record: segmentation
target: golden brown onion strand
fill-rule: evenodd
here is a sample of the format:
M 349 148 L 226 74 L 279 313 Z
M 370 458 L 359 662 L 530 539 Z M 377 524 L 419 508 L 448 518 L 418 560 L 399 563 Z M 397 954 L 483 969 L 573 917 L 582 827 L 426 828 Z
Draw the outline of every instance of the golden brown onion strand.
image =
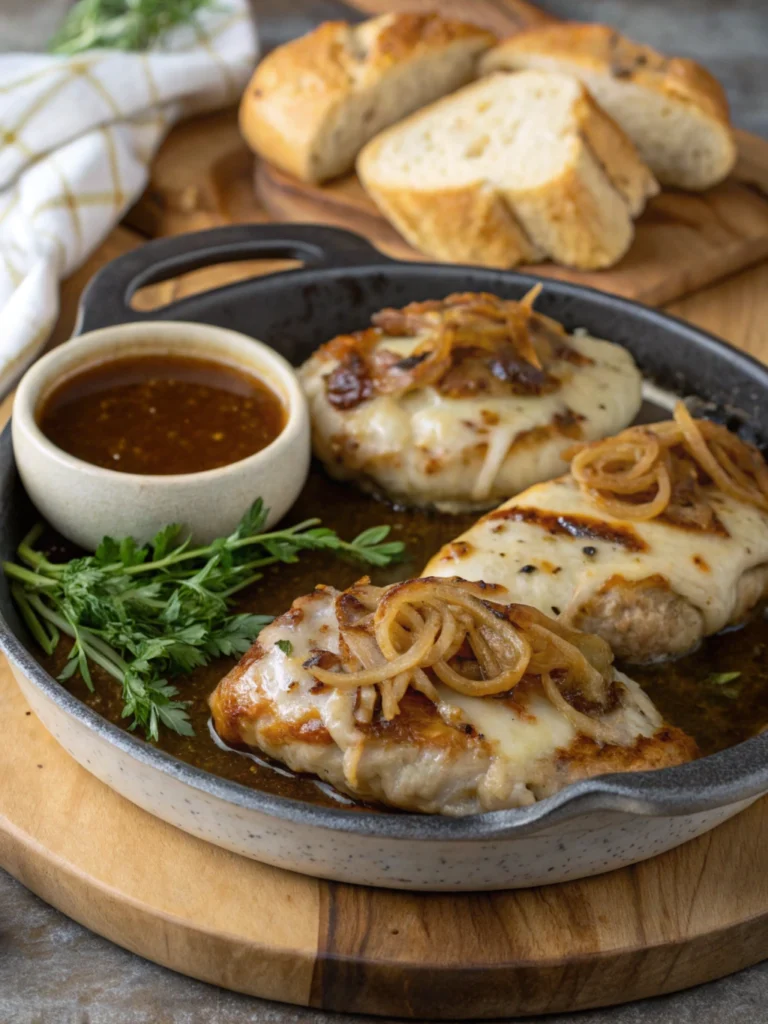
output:
M 708 481 L 722 492 L 737 500 L 768 511 L 768 467 L 759 452 L 723 427 L 707 420 L 695 420 L 682 401 L 674 409 L 674 420 L 649 426 L 628 428 L 617 436 L 570 449 L 564 455 L 571 460 L 571 472 L 581 489 L 607 513 L 618 519 L 649 520 L 666 513 L 690 525 L 711 526 L 713 514 L 702 485 Z
M 605 707 L 612 675 L 610 647 L 596 637 L 589 637 L 556 622 L 535 609 L 520 605 L 501 605 L 484 597 L 487 588 L 458 579 L 415 579 L 378 591 L 366 583 L 337 597 L 335 604 L 339 632 L 339 670 L 312 665 L 310 672 L 320 682 L 348 694 L 359 691 L 355 714 L 357 722 L 371 723 L 376 691 L 381 697 L 382 718 L 390 720 L 399 713 L 400 703 L 410 686 L 440 706 L 441 700 L 430 675 L 457 693 L 474 697 L 487 697 L 511 692 L 526 675 L 543 677 L 556 673 L 558 682 L 583 695 L 592 705 Z

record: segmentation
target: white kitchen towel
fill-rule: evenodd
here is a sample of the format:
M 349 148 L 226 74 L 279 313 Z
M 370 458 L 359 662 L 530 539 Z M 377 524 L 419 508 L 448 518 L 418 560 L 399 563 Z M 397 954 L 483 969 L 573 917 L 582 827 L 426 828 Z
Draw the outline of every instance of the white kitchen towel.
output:
M 0 393 L 9 388 L 44 345 L 59 313 L 59 281 L 77 268 L 115 225 L 146 184 L 150 161 L 169 128 L 180 118 L 236 102 L 256 61 L 257 40 L 247 0 L 218 0 L 199 13 L 195 22 L 170 31 L 146 54 L 96 49 L 71 57 L 32 53 L 0 54 Z

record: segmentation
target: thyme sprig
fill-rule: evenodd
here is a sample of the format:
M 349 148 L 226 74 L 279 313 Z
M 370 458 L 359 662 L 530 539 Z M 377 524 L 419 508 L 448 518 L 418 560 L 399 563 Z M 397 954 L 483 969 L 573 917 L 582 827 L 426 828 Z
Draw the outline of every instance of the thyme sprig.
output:
M 385 566 L 401 557 L 403 543 L 387 540 L 389 526 L 370 527 L 349 543 L 314 518 L 274 532 L 261 532 L 268 514 L 261 500 L 257 500 L 231 535 L 194 548 L 177 523 L 164 527 L 148 545 L 138 546 L 131 537 L 118 541 L 106 536 L 94 554 L 59 563 L 52 562 L 36 546 L 44 527 L 36 525 L 17 548 L 18 562 L 3 562 L 17 606 L 35 640 L 50 655 L 64 633 L 74 641 L 66 665 L 59 677 L 63 682 L 78 673 L 92 691 L 91 662 L 98 665 L 122 684 L 123 716 L 131 719 L 129 729 L 142 728 L 149 739 L 157 740 L 161 724 L 183 735 L 193 735 L 186 706 L 167 677 L 189 672 L 219 656 L 242 656 L 271 617 L 230 612 L 237 594 L 262 578 L 265 566 L 296 563 L 303 551 L 326 551 L 372 566 Z

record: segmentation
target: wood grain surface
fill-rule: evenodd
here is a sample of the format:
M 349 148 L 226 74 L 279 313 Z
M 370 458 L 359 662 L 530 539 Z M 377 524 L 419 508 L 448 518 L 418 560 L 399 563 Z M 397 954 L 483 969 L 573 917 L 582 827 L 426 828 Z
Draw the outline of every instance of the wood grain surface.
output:
M 361 233 L 390 257 L 414 260 L 423 259 L 379 213 L 354 176 L 347 176 L 320 187 L 302 183 L 251 155 L 240 136 L 234 111 L 188 122 L 170 136 L 157 156 L 148 190 L 130 212 L 125 222 L 148 236 L 168 235 L 231 223 L 273 220 L 330 224 Z M 657 305 L 697 290 L 768 257 L 768 142 L 747 133 L 738 132 L 740 160 L 731 179 L 702 195 L 666 190 L 653 200 L 637 224 L 636 238 L 627 256 L 611 269 L 598 272 L 581 272 L 545 263 L 526 270 L 591 286 Z M 242 277 L 254 272 L 255 264 L 240 266 Z M 221 267 L 221 284 L 230 279 L 231 270 Z M 204 131 L 206 142 L 202 147 L 199 140 Z
M 527 1015 L 613 1003 L 678 989 L 732 972 L 763 958 L 768 950 L 768 875 L 764 856 L 768 837 L 768 800 L 709 834 L 657 859 L 594 879 L 535 890 L 494 894 L 424 895 L 345 886 L 308 879 L 232 855 L 182 833 L 129 804 L 83 770 L 62 751 L 30 713 L 4 664 L 0 669 L 0 693 L 9 741 L 0 746 L 0 793 L 0 865 L 65 913 L 134 952 L 181 972 L 242 992 L 323 1008 L 425 1018 Z M 59 341 L 71 327 L 76 299 L 88 275 L 107 259 L 140 243 L 143 233 L 182 231 L 192 220 L 198 228 L 242 217 L 245 193 L 225 188 L 226 174 L 196 177 L 200 137 L 231 139 L 223 119 L 186 124 L 161 154 L 150 195 L 134 212 L 130 228 L 119 228 L 65 288 Z M 768 357 L 768 263 L 668 307 L 762 358 Z M 232 265 L 158 284 L 141 297 L 150 306 L 230 279 Z M 223 146 L 219 171 L 237 163 L 243 155 Z M 189 157 L 174 175 L 167 156 L 180 147 Z M 249 219 L 267 219 L 247 198 Z M 254 263 L 248 273 L 273 268 Z
M 242 992 L 321 1008 L 420 1018 L 474 1018 L 535 1014 L 614 1003 L 675 990 L 730 973 L 761 959 L 768 948 L 768 889 L 764 852 L 768 843 L 768 802 L 764 801 L 708 835 L 646 863 L 589 880 L 534 890 L 493 894 L 423 895 L 340 885 L 306 878 L 238 857 L 178 831 L 127 802 L 82 769 L 58 746 L 28 709 L 5 664 L 0 669 L 0 699 L 10 743 L 0 744 L 0 779 L 14 782 L 0 786 L 0 865 L 64 913 L 133 952 L 185 974 Z
M 698 195 L 667 189 L 652 200 L 636 225 L 635 238 L 627 255 L 612 268 L 595 272 L 573 270 L 548 263 L 520 269 L 589 286 L 655 305 L 677 298 L 751 265 L 768 256 L 768 142 L 746 133 L 738 133 L 740 160 L 732 177 L 716 187 Z M 400 259 L 417 260 L 426 258 L 411 247 L 379 212 L 353 174 L 321 186 L 301 182 L 262 160 L 255 162 L 255 189 L 258 201 L 276 220 L 329 223 L 361 233 L 386 254 Z

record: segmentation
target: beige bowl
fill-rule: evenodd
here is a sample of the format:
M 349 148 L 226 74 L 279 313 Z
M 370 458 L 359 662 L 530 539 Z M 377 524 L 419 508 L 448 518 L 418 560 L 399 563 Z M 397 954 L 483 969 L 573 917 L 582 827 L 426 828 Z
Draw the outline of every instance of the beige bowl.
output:
M 88 550 L 94 550 L 106 533 L 114 537 L 132 536 L 143 544 L 168 522 L 184 523 L 196 541 L 206 543 L 233 530 L 248 507 L 260 496 L 269 509 L 268 526 L 276 522 L 294 503 L 306 479 L 310 457 L 310 429 L 306 402 L 291 365 L 273 349 L 238 332 L 195 323 L 154 321 L 103 328 L 74 339 L 43 357 L 25 374 L 16 393 L 12 424 L 15 459 L 26 490 L 42 516 L 64 536 Z M 286 423 L 280 435 L 263 450 L 228 466 L 197 473 L 161 476 L 124 473 L 91 465 L 61 450 L 43 435 L 36 422 L 36 412 L 59 381 L 80 369 L 117 358 L 150 353 L 209 358 L 256 373 L 280 396 L 286 410 Z

